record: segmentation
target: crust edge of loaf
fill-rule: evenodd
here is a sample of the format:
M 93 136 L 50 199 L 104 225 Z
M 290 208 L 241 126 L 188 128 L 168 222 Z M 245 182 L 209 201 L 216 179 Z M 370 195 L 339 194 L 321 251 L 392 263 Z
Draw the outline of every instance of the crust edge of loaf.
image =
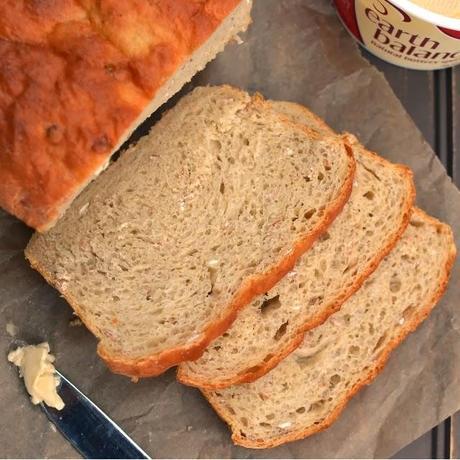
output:
M 216 398 L 209 392 L 203 389 L 201 391 L 222 420 L 226 422 L 232 431 L 232 441 L 236 444 L 247 448 L 258 449 L 272 448 L 290 442 L 302 439 L 327 429 L 335 422 L 348 403 L 360 389 L 369 384 L 382 372 L 392 353 L 429 315 L 445 292 L 457 252 L 451 228 L 446 224 L 427 214 L 421 209 L 414 207 L 413 214 L 421 218 L 435 227 L 447 236 L 450 242 L 444 267 L 444 274 L 437 289 L 427 301 L 425 305 L 400 332 L 396 338 L 388 344 L 381 354 L 380 358 L 368 372 L 363 374 L 362 378 L 355 384 L 334 409 L 320 424 L 308 427 L 302 430 L 297 430 L 291 433 L 266 440 L 253 440 L 240 436 L 232 428 L 237 425 L 225 415 L 224 410 L 219 404 Z

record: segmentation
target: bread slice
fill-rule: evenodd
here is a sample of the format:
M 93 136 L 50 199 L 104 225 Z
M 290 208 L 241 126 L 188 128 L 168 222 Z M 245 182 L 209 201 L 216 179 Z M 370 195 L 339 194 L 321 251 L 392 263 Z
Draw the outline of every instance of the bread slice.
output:
M 179 366 L 178 379 L 183 383 L 209 389 L 223 388 L 234 384 L 253 381 L 265 374 L 300 344 L 304 332 L 320 324 L 339 308 L 344 301 L 357 290 L 382 259 L 394 246 L 408 224 L 415 193 L 411 171 L 403 166 L 392 164 L 374 154 L 367 151 L 349 136 L 349 143 L 354 142 L 353 147 L 357 165 L 353 191 L 343 211 L 333 223 L 326 234 L 298 261 L 294 270 L 265 295 L 256 299 L 241 313 L 228 331 L 212 343 L 197 361 L 184 363 Z M 306 125 L 315 128 L 323 134 L 333 135 L 332 130 L 308 110 L 296 104 L 288 103 L 272 103 L 277 110 Z
M 253 98 L 241 91 L 224 86 L 197 89 L 180 101 L 135 147 L 130 149 L 79 197 L 57 225 L 46 234 L 34 236 L 26 250 L 27 258 L 66 298 L 84 322 L 100 340 L 99 353 L 113 371 L 131 376 L 153 376 L 182 361 L 198 358 L 206 346 L 229 327 L 239 309 L 248 304 L 253 297 L 267 291 L 292 268 L 296 260 L 328 226 L 343 207 L 351 191 L 355 165 L 352 154 L 340 139 L 323 137 L 280 116 L 259 95 Z
M 252 448 L 266 448 L 303 438 L 326 428 L 337 418 L 350 398 L 363 386 L 371 382 L 382 369 L 392 350 L 426 318 L 445 290 L 456 253 L 452 232 L 448 226 L 428 216 L 419 210 L 415 210 L 409 226 L 395 248 L 384 260 L 359 291 L 344 304 L 340 310 L 323 324 L 307 333 L 301 346 L 267 375 L 253 383 L 236 386 L 217 391 L 204 391 L 205 395 L 219 414 L 231 427 L 235 443 Z M 292 301 L 298 296 L 293 288 Z
M 82 189 L 106 167 L 111 156 L 131 134 L 137 126 L 173 95 L 224 48 L 227 43 L 248 27 L 252 0 L 159 0 L 152 2 L 142 0 L 110 1 L 101 2 L 94 0 L 59 2 L 23 2 L 8 0 L 2 3 L 2 24 L 0 28 L 1 93 L 0 102 L 0 206 L 40 231 L 50 228 Z

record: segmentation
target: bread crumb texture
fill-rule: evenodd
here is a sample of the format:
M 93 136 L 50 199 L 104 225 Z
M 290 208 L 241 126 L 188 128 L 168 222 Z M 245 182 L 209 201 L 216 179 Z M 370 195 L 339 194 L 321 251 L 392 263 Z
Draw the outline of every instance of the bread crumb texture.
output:
M 126 152 L 79 196 L 58 223 L 47 233 L 34 235 L 26 251 L 28 259 L 67 299 L 82 320 L 102 341 L 102 353 L 114 370 L 131 375 L 152 375 L 183 360 L 196 358 L 209 343 L 228 328 L 236 313 L 256 295 L 271 287 L 294 265 L 295 261 L 327 227 L 348 199 L 353 180 L 354 160 L 340 139 L 322 137 L 282 118 L 262 99 L 228 87 L 197 88 L 180 101 L 137 145 Z M 166 351 L 175 354 L 168 357 L 162 356 Z
M 204 393 L 219 413 L 230 425 L 235 443 L 254 448 L 271 447 L 302 438 L 326 428 L 336 419 L 350 398 L 364 385 L 370 382 L 383 367 L 391 351 L 426 318 L 445 289 L 456 252 L 452 234 L 449 227 L 426 215 L 421 210 L 415 210 L 409 226 L 395 248 L 368 279 L 360 290 L 343 305 L 339 312 L 330 317 L 324 324 L 308 332 L 299 348 L 269 373 L 255 382 Z

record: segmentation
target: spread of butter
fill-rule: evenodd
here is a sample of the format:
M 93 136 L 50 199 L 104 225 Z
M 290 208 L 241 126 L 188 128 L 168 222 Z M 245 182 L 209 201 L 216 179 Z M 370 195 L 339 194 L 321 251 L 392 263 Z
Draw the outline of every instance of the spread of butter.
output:
M 54 356 L 49 354 L 50 348 L 48 343 L 43 343 L 35 346 L 31 345 L 30 346 L 20 347 L 9 353 L 8 360 L 19 367 L 20 376 L 23 377 L 26 388 L 31 397 L 32 404 L 38 404 L 42 402 L 49 406 L 60 410 L 64 408 L 64 403 L 58 394 L 56 388 L 59 384 L 59 378 L 55 375 L 54 360 Z

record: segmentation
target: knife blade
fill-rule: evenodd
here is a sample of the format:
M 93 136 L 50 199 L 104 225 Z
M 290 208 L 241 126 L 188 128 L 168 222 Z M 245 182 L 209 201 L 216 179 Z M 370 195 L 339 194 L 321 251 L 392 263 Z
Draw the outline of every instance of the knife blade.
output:
M 41 406 L 48 418 L 80 454 L 85 458 L 94 459 L 106 458 L 113 459 L 123 458 L 128 459 L 149 459 L 148 454 L 144 451 L 112 420 L 61 373 L 55 370 L 60 379 L 60 383 L 57 389 L 58 393 L 65 403 L 65 408 L 59 411 L 42 403 Z

